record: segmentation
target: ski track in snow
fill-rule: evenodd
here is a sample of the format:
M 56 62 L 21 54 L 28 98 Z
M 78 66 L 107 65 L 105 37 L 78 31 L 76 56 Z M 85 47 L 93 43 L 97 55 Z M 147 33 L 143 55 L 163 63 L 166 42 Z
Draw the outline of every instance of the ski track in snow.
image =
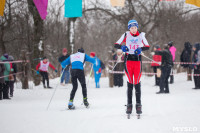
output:
M 124 105 L 126 104 L 126 81 L 124 77 L 124 87 L 120 88 L 116 87 L 112 88 L 108 88 L 108 78 L 101 78 L 101 89 L 95 89 L 94 79 L 91 79 L 88 87 L 88 100 L 91 108 L 87 109 L 82 105 L 82 93 L 80 83 L 74 101 L 77 110 L 67 110 L 67 106 L 70 93 L 72 87 L 71 84 L 64 86 L 59 85 L 48 112 L 46 108 L 54 90 L 44 89 L 40 86 L 27 90 L 23 90 L 19 88 L 15 88 L 14 97 L 12 100 L 6 100 L 0 101 L 0 133 L 79 133 L 152 133 L 167 133 L 174 132 L 172 127 L 195 127 L 199 130 L 196 132 L 200 132 L 200 90 L 194 90 L 190 89 L 195 86 L 193 82 L 186 81 L 187 75 L 182 73 L 175 76 L 175 84 L 170 85 L 170 94 L 156 95 L 155 93 L 160 89 L 154 86 L 154 77 L 150 77 L 142 76 L 142 96 L 143 114 L 141 115 L 141 119 L 137 119 L 135 112 L 135 106 L 134 104 L 133 113 L 131 119 L 127 119 L 125 112 L 126 108 Z M 51 86 L 56 87 L 59 80 L 58 78 L 50 81 Z M 135 97 L 133 93 L 133 102 L 135 103 Z

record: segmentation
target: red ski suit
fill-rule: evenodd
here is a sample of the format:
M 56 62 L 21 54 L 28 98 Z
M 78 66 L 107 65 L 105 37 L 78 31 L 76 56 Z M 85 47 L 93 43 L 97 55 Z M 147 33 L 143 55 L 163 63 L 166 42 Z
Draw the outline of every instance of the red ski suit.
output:
M 116 48 L 120 48 L 123 43 L 129 48 L 129 50 L 125 55 L 125 72 L 128 82 L 135 85 L 140 83 L 140 79 L 142 74 L 142 68 L 141 55 L 135 55 L 134 53 L 136 49 L 140 47 L 143 50 L 141 51 L 147 50 L 149 49 L 149 45 L 145 37 L 145 33 L 141 32 L 142 33 L 138 32 L 136 34 L 132 34 L 129 30 L 128 32 L 124 33 L 121 37 L 116 43 L 115 46 Z

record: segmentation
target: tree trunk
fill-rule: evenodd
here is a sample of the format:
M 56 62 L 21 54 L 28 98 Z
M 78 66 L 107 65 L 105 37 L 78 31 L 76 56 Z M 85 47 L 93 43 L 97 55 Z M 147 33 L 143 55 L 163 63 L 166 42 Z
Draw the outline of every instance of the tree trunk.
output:
M 68 39 L 69 37 L 67 44 L 68 53 L 70 54 L 74 53 L 74 49 L 75 37 L 75 33 L 74 35 L 75 31 L 75 22 L 77 18 L 69 18 L 68 20 L 67 27 L 68 25 L 67 33 Z
M 22 89 L 29 89 L 28 78 L 28 68 L 29 68 L 27 63 L 26 60 L 27 60 L 26 56 L 26 52 L 24 50 L 22 53 L 22 60 L 24 60 L 24 62 L 22 64 L 22 71 L 24 72 L 24 76 L 23 74 L 21 81 L 22 81 Z
M 32 0 L 27 0 L 28 4 L 28 6 L 29 10 L 33 17 L 34 25 L 33 43 L 33 47 L 32 60 L 30 61 L 31 65 L 31 68 L 34 69 L 35 69 L 35 68 L 38 63 L 37 61 L 33 61 L 33 59 L 36 59 L 44 56 L 44 44 L 43 42 L 44 34 L 43 21 L 40 16 L 37 9 L 36 8 L 36 7 Z M 32 71 L 32 75 L 33 77 L 34 83 L 36 86 L 39 85 L 41 80 L 40 81 L 40 77 L 39 75 L 35 75 L 34 71 Z

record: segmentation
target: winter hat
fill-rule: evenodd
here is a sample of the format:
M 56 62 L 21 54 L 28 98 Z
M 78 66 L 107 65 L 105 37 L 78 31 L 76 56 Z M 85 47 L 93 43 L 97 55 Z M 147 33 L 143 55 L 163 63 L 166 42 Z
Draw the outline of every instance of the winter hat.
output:
M 45 56 L 44 55 L 43 60 L 48 58 Z
M 7 60 L 9 56 L 6 52 L 3 56 L 4 56 Z
M 130 20 L 128 23 L 128 29 L 130 29 L 132 27 L 136 26 L 138 29 L 138 22 L 135 20 Z
M 155 48 L 158 49 L 161 47 L 159 45 L 155 45 Z
M 9 56 L 8 59 L 8 60 L 13 61 L 14 61 L 14 57 L 13 56 Z
M 81 49 L 78 49 L 78 52 L 84 53 L 84 49 L 83 48 L 79 48 Z
M 95 52 L 91 52 L 90 55 L 91 56 L 95 57 L 96 53 Z
M 65 48 L 64 47 L 62 51 L 63 53 L 68 51 L 67 50 L 66 48 Z
M 168 46 L 172 47 L 173 45 L 173 41 L 170 41 L 168 44 Z

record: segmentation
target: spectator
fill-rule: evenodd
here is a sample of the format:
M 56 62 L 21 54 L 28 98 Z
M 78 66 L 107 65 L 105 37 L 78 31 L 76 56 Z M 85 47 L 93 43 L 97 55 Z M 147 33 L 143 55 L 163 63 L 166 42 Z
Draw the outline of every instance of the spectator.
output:
M 61 67 L 62 69 L 61 85 L 65 86 L 66 83 L 67 84 L 69 82 L 70 78 L 70 65 L 68 65 L 65 69 Z M 67 49 L 65 48 L 63 48 L 62 52 L 62 56 L 59 57 L 58 61 L 61 63 L 65 60 L 70 56 L 67 52 Z M 64 82 L 65 80 L 65 83 Z
M 199 62 L 200 58 L 199 59 L 200 55 L 200 43 L 196 43 L 193 48 L 194 53 L 192 61 L 195 63 L 199 63 L 200 61 Z M 194 76 L 194 78 L 195 88 L 192 89 L 200 89 L 200 76 Z M 200 74 L 200 64 L 196 65 L 193 65 L 194 67 L 193 66 L 194 70 L 194 74 Z
M 162 56 L 161 71 L 160 87 L 160 91 L 155 94 L 168 93 L 169 93 L 169 89 L 168 80 L 170 75 L 171 69 L 173 65 L 172 56 L 166 43 L 164 46 L 164 49 L 161 51 L 156 51 L 157 56 L 158 55 L 161 55 Z
M 184 47 L 184 49 L 181 54 L 180 61 L 186 63 L 190 63 L 191 61 L 192 48 L 192 44 L 191 46 L 190 42 L 185 42 Z M 192 69 L 191 69 L 189 64 L 181 64 L 181 66 L 185 68 L 186 70 L 187 68 L 187 73 L 190 74 L 192 73 Z M 187 80 L 192 80 L 191 75 L 190 77 L 189 75 Z
M 16 81 L 16 77 L 15 73 L 17 73 L 17 65 L 14 63 L 9 64 L 11 65 L 11 67 L 13 70 L 12 74 L 15 74 L 13 75 L 8 76 L 10 77 L 9 80 L 9 85 L 10 93 L 10 97 L 13 97 L 14 88 L 14 84 Z M 9 56 L 8 60 L 10 61 L 14 61 L 14 60 L 13 56 Z
M 114 71 L 118 71 L 123 72 L 124 70 L 124 57 L 123 53 L 121 49 L 118 49 L 117 52 L 118 53 L 113 56 L 113 60 L 115 60 L 117 64 L 114 69 Z M 114 73 L 114 86 L 122 87 L 123 85 L 123 74 L 119 73 Z
M 161 71 L 160 64 L 154 62 L 153 61 L 151 65 L 153 68 L 154 73 L 156 73 L 155 78 L 155 85 L 158 86 L 159 86 L 160 80 Z M 153 60 L 157 62 L 161 62 L 162 58 L 162 56 L 155 53 L 156 51 L 160 51 L 161 50 L 159 45 L 157 45 L 154 47 L 154 51 Z
M 175 61 L 175 57 L 176 49 L 174 46 L 173 42 L 172 41 L 168 43 L 169 51 L 170 51 L 173 58 L 173 63 Z M 172 67 L 171 71 L 172 75 L 170 75 L 170 84 L 174 83 L 173 69 Z
M 9 76 L 10 72 L 13 72 L 13 68 L 12 70 L 9 63 L 5 63 L 4 66 L 5 67 L 4 76 L 7 76 L 5 77 L 4 77 L 5 83 L 3 87 L 3 99 L 10 99 L 8 93 L 9 95 Z M 4 54 L 1 58 L 1 60 L 5 62 L 8 61 L 8 54 Z
M 5 82 L 3 77 L 4 75 L 4 73 L 5 69 L 4 64 L 0 64 L 0 100 L 4 99 L 3 98 L 3 87 Z M 0 61 L 2 61 L 1 59 Z M 1 79 L 1 77 L 2 77 L 2 78 Z

